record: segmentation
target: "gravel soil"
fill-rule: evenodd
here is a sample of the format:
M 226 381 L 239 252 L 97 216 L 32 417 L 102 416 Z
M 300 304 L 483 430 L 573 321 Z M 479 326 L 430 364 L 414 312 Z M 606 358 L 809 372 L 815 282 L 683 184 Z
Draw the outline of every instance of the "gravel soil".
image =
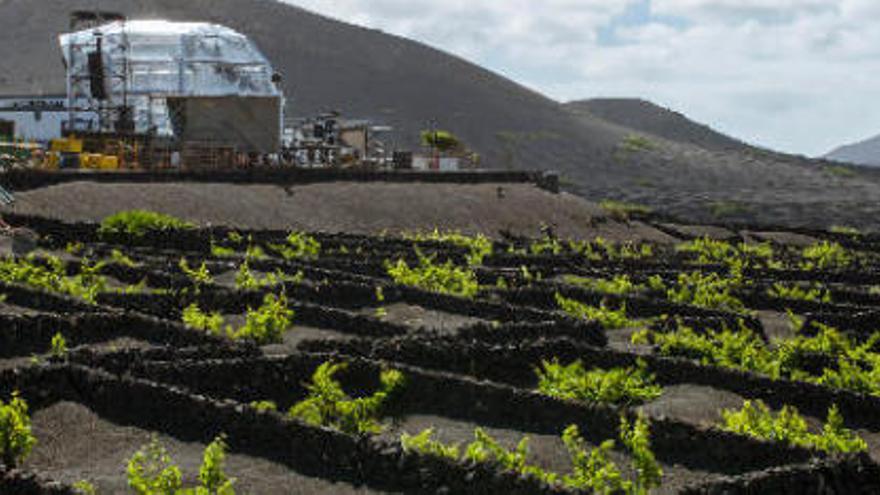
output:
M 602 237 L 612 240 L 631 240 L 646 239 L 670 243 L 672 238 L 654 228 L 638 222 L 622 223 L 609 220 L 598 206 L 571 194 L 553 194 L 530 185 L 516 184 L 457 185 L 453 184 L 335 183 L 283 187 L 267 185 L 237 185 L 202 183 L 148 184 L 104 184 L 82 181 L 17 193 L 15 205 L 4 210 L 23 214 L 40 215 L 71 221 L 97 221 L 121 210 L 140 208 L 166 213 L 199 223 L 239 227 L 358 233 L 372 233 L 439 229 L 496 235 L 502 230 L 521 235 L 541 236 L 541 226 L 550 225 L 559 237 L 586 238 Z M 496 191 L 500 186 L 506 191 L 501 198 Z
M 420 306 L 403 303 L 396 303 L 384 306 L 385 314 L 378 319 L 386 322 L 405 325 L 415 329 L 425 328 L 451 334 L 464 327 L 486 321 L 482 319 L 453 313 L 427 309 Z M 378 307 L 372 308 L 365 308 L 359 313 L 370 316 L 376 316 Z
M 187 486 L 195 483 L 205 444 L 179 441 L 175 438 L 134 427 L 118 425 L 103 419 L 85 406 L 71 402 L 61 402 L 52 406 L 35 412 L 33 416 L 33 431 L 38 441 L 31 456 L 25 463 L 26 468 L 37 469 L 46 476 L 63 482 L 72 483 L 82 479 L 92 482 L 101 494 L 116 494 L 127 493 L 126 465 L 128 459 L 155 435 L 181 469 Z M 238 479 L 235 485 L 237 494 L 364 494 L 383 493 L 364 488 L 301 475 L 282 465 L 261 459 L 232 453 L 227 457 L 226 474 Z

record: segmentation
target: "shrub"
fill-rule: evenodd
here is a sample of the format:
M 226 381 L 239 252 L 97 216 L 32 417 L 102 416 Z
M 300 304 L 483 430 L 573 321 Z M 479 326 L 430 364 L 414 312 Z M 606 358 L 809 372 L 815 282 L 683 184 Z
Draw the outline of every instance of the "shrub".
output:
M 568 245 L 570 250 L 584 256 L 591 261 L 608 261 L 639 260 L 654 257 L 653 247 L 649 244 L 644 243 L 638 244 L 627 242 L 619 244 L 615 244 L 608 241 L 601 237 L 596 237 L 593 241 L 589 242 L 579 241 L 569 241 Z
M 224 258 L 225 257 L 233 257 L 236 255 L 236 251 L 234 248 L 228 247 L 218 244 L 212 239 L 211 244 L 211 255 L 214 257 Z
M 842 178 L 851 178 L 859 176 L 856 171 L 853 167 L 842 165 L 827 165 L 823 167 L 824 171 L 830 175 Z
M 234 339 L 248 339 L 260 345 L 279 343 L 283 340 L 283 335 L 290 325 L 295 312 L 287 308 L 287 300 L 284 295 L 278 296 L 271 294 L 266 294 L 261 307 L 255 310 L 249 308 L 246 317 L 246 322 L 244 326 L 236 330 L 227 327 L 227 334 Z
M 0 459 L 9 469 L 17 466 L 27 458 L 36 442 L 31 429 L 31 420 L 29 415 L 27 402 L 21 398 L 18 392 L 13 392 L 11 398 L 7 404 L 0 400 Z
M 620 439 L 633 458 L 633 466 L 636 472 L 636 477 L 630 492 L 639 495 L 647 495 L 652 488 L 660 487 L 662 480 L 663 472 L 651 449 L 649 423 L 641 413 L 631 425 L 625 416 L 621 416 L 620 431 Z
M 848 268 L 853 262 L 852 256 L 841 244 L 825 241 L 824 241 L 805 247 L 801 254 L 803 260 L 800 267 L 805 270 L 839 270 Z
M 256 410 L 264 412 L 269 411 L 277 411 L 278 407 L 276 403 L 272 401 L 262 400 L 264 401 L 252 401 L 249 405 Z
M 425 146 L 436 148 L 441 151 L 450 151 L 458 149 L 462 147 L 462 144 L 458 137 L 448 131 L 442 130 L 423 130 L 420 135 L 422 144 Z
M 646 206 L 630 203 L 612 200 L 604 200 L 600 202 L 600 207 L 613 219 L 619 221 L 626 221 L 635 215 L 647 215 L 651 213 L 652 209 Z
M 434 428 L 429 428 L 416 435 L 410 435 L 404 432 L 401 436 L 401 443 L 404 450 L 410 452 L 416 452 L 437 457 L 446 458 L 457 462 L 459 458 L 459 445 L 446 445 L 431 438 L 434 432 Z
M 813 324 L 817 331 L 813 336 L 804 335 L 801 331 L 802 322 L 795 323 L 796 337 L 782 341 L 774 346 L 769 346 L 757 335 L 740 322 L 739 331 L 732 331 L 725 327 L 720 331 L 706 331 L 699 334 L 689 327 L 681 326 L 672 332 L 664 333 L 647 330 L 633 335 L 633 343 L 654 344 L 661 354 L 698 360 L 703 364 L 756 372 L 772 377 L 804 381 L 841 389 L 880 396 L 880 354 L 873 351 L 880 340 L 880 332 L 874 334 L 863 343 L 857 344 L 834 328 L 818 323 Z M 823 355 L 836 359 L 836 366 L 817 371 L 808 366 L 810 356 Z
M 286 282 L 301 283 L 304 277 L 303 272 L 298 272 L 296 276 L 290 276 L 284 273 L 281 269 L 277 269 L 275 273 L 268 273 L 263 276 L 256 275 L 250 270 L 248 261 L 246 259 L 239 267 L 235 280 L 236 288 L 240 290 L 255 290 L 267 287 L 274 287 L 282 284 Z
M 210 314 L 203 312 L 199 307 L 197 303 L 192 303 L 184 309 L 182 316 L 182 320 L 186 327 L 198 330 L 206 331 L 215 335 L 220 335 L 224 321 L 223 316 L 218 312 L 214 312 Z
M 136 452 L 129 460 L 127 465 L 128 485 L 137 495 L 158 495 L 175 494 L 182 489 L 182 474 L 178 466 L 174 464 L 164 447 L 159 442 L 155 435 L 149 443 Z
M 138 495 L 234 495 L 234 479 L 230 479 L 224 472 L 226 454 L 228 447 L 225 441 L 225 437 L 221 435 L 213 440 L 205 449 L 198 477 L 200 485 L 193 489 L 184 489 L 182 471 L 173 461 L 165 448 L 161 445 L 156 437 L 152 437 L 150 443 L 144 446 L 130 458 L 127 465 L 128 485 Z
M 855 237 L 861 235 L 861 231 L 857 228 L 850 226 L 838 225 L 834 225 L 828 230 L 832 233 L 845 235 Z
M 312 377 L 311 383 L 306 385 L 309 392 L 307 397 L 289 409 L 288 415 L 310 424 L 331 427 L 350 434 L 359 434 L 378 433 L 383 429 L 380 421 L 384 409 L 393 396 L 404 385 L 405 379 L 401 372 L 394 370 L 383 370 L 380 376 L 380 390 L 369 397 L 351 398 L 343 390 L 340 383 L 334 379 L 334 375 L 347 367 L 347 363 L 339 363 L 325 362 L 317 368 Z
M 197 493 L 201 492 L 207 495 L 234 495 L 233 485 L 235 480 L 228 477 L 225 471 L 226 454 L 228 446 L 222 434 L 206 447 L 203 456 L 203 461 L 199 471 L 199 479 L 201 486 Z
M 632 485 L 623 479 L 620 469 L 610 458 L 610 453 L 615 445 L 614 440 L 606 440 L 597 448 L 588 450 L 576 425 L 571 425 L 563 431 L 562 439 L 572 461 L 573 469 L 571 474 L 563 477 L 564 484 L 569 487 L 585 490 L 590 489 L 593 493 L 608 494 L 625 492 Z
M 649 401 L 658 398 L 662 393 L 662 389 L 654 380 L 654 376 L 648 372 L 644 361 L 638 360 L 637 367 L 585 370 L 581 361 L 577 360 L 566 366 L 554 359 L 553 361 L 543 361 L 541 369 L 535 369 L 539 379 L 538 389 L 541 393 L 553 397 L 571 400 L 600 402 L 627 405 Z
M 134 260 L 123 253 L 118 249 L 112 249 L 111 254 L 110 261 L 113 263 L 130 268 L 136 267 L 137 264 Z
M 811 433 L 805 420 L 794 407 L 786 406 L 775 415 L 762 401 L 746 401 L 741 410 L 722 410 L 723 429 L 736 433 L 797 446 L 822 450 L 831 453 L 842 453 L 866 451 L 867 446 L 864 440 L 843 425 L 843 419 L 835 405 L 829 409 L 827 421 L 823 428 L 822 434 Z
M 204 261 L 198 268 L 194 268 L 190 267 L 185 257 L 182 257 L 179 262 L 178 265 L 182 272 L 186 275 L 197 290 L 206 285 L 209 285 L 213 283 L 213 278 Z
M 404 233 L 402 238 L 420 242 L 429 241 L 447 243 L 468 249 L 467 262 L 469 266 L 475 266 L 480 265 L 485 257 L 491 255 L 493 251 L 493 243 L 489 238 L 482 234 L 478 234 L 474 236 L 469 236 L 456 231 L 442 232 L 435 228 L 432 232 L 424 233 L 419 232 L 413 233 Z
M 66 340 L 60 332 L 58 332 L 52 337 L 50 345 L 50 353 L 53 357 L 57 358 L 62 359 L 67 357 L 69 351 Z
M 66 294 L 79 298 L 94 304 L 98 294 L 106 290 L 106 278 L 97 274 L 104 264 L 89 265 L 85 260 L 81 266 L 81 272 L 74 276 L 68 276 L 61 260 L 54 256 L 47 256 L 40 264 L 34 256 L 30 255 L 26 258 L 22 259 L 9 258 L 0 260 L 0 280 L 10 283 L 19 283 L 51 292 Z
M 169 231 L 193 229 L 196 225 L 171 216 L 155 212 L 143 210 L 130 210 L 120 212 L 103 219 L 98 230 L 99 235 L 118 234 L 125 234 L 137 237 L 141 237 L 150 231 Z
M 723 277 L 714 272 L 706 274 L 700 272 L 680 273 L 676 285 L 667 289 L 667 298 L 672 302 L 683 304 L 688 304 L 700 307 L 738 312 L 746 311 L 745 304 L 731 293 L 742 285 L 742 280 L 737 277 Z
M 291 232 L 286 239 L 286 244 L 271 244 L 269 247 L 286 259 L 314 259 L 319 257 L 321 250 L 321 244 L 313 237 L 307 234 L 299 232 Z
M 608 308 L 603 301 L 599 307 L 590 306 L 575 300 L 566 298 L 557 292 L 555 296 L 558 305 L 564 312 L 576 318 L 585 320 L 596 321 L 606 330 L 626 328 L 639 325 L 637 321 L 629 319 L 626 314 L 626 305 L 624 302 L 619 309 L 615 310 Z
M 814 284 L 808 287 L 804 287 L 796 284 L 788 284 L 777 282 L 767 290 L 767 294 L 771 297 L 775 298 L 827 303 L 832 303 L 831 293 L 820 284 Z
M 633 335 L 632 342 L 639 344 L 654 344 L 662 355 L 680 357 L 698 360 L 703 364 L 761 372 L 778 377 L 778 368 L 772 354 L 768 352 L 763 340 L 741 322 L 737 332 L 725 327 L 720 331 L 706 331 L 698 334 L 691 328 L 681 325 L 676 331 L 666 333 L 649 331 L 643 331 Z
M 625 416 L 621 417 L 619 436 L 623 444 L 629 451 L 633 459 L 633 466 L 636 476 L 633 481 L 623 480 L 619 469 L 613 461 L 609 459 L 609 454 L 616 443 L 612 440 L 604 441 L 599 447 L 588 452 L 576 426 L 571 424 L 563 434 L 563 441 L 573 461 L 573 474 L 564 478 L 565 484 L 571 488 L 590 489 L 600 494 L 625 493 L 631 495 L 647 495 L 651 489 L 661 486 L 663 473 L 650 447 L 650 435 L 648 422 L 641 413 L 632 425 Z
M 656 144 L 646 136 L 635 134 L 628 134 L 623 140 L 620 145 L 620 146 L 623 151 L 632 153 L 640 151 L 653 150 L 656 146 Z
M 650 448 L 650 435 L 648 421 L 641 414 L 632 425 L 625 417 L 621 418 L 619 437 L 633 459 L 633 467 L 636 475 L 634 481 L 624 480 L 620 469 L 610 457 L 610 453 L 615 447 L 615 440 L 606 440 L 598 448 L 588 449 L 576 425 L 567 426 L 562 435 L 562 440 L 569 454 L 573 468 L 571 473 L 563 475 L 545 470 L 537 466 L 528 464 L 528 437 L 524 437 L 513 450 L 505 448 L 497 440 L 480 428 L 475 429 L 474 440 L 463 450 L 457 445 L 446 445 L 432 439 L 433 429 L 428 429 L 415 436 L 404 434 L 401 438 L 404 449 L 451 460 L 464 460 L 472 462 L 493 462 L 506 471 L 538 479 L 552 486 L 560 485 L 574 490 L 589 490 L 593 493 L 608 495 L 622 493 L 630 495 L 647 495 L 650 490 L 660 486 L 662 479 L 662 470 Z
M 629 276 L 624 274 L 616 276 L 610 279 L 581 277 L 572 275 L 565 275 L 562 280 L 567 284 L 579 286 L 592 291 L 615 295 L 622 295 L 634 293 L 644 288 L 643 286 L 633 283 Z
M 425 290 L 470 298 L 474 297 L 480 290 L 476 275 L 471 269 L 458 266 L 449 260 L 442 264 L 435 263 L 432 257 L 423 256 L 421 252 L 417 252 L 419 257 L 419 264 L 411 268 L 402 258 L 393 264 L 386 260 L 386 271 L 396 283 L 421 288 Z
M 504 447 L 495 439 L 481 428 L 476 428 L 474 433 L 475 439 L 466 449 L 464 453 L 464 459 L 473 462 L 484 462 L 493 461 L 499 465 L 502 469 L 522 475 L 534 477 L 548 483 L 555 483 L 558 477 L 555 473 L 548 472 L 537 466 L 527 464 L 529 437 L 522 438 L 515 448 L 511 450 Z
M 557 255 L 563 251 L 563 245 L 559 240 L 553 237 L 545 237 L 542 239 L 534 241 L 529 244 L 529 252 L 534 255 L 550 254 Z
M 85 480 L 79 480 L 72 485 L 74 492 L 78 495 L 98 495 L 97 489 L 94 485 L 89 482 Z

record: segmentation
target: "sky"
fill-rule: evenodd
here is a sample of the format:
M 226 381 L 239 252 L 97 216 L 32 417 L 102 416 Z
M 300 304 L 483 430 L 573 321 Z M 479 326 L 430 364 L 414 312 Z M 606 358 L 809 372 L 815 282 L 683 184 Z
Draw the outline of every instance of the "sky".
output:
M 285 0 L 290 3 L 341 20 L 414 39 L 463 57 L 560 101 L 599 97 L 639 97 L 655 102 L 740 139 L 780 151 L 817 156 L 837 147 L 880 134 L 880 0 L 375 0 Z

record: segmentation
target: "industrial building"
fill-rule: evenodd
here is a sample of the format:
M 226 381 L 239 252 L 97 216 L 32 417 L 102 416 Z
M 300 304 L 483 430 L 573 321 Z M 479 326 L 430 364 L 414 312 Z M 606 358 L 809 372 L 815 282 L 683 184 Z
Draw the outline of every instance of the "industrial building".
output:
M 342 118 L 337 111 L 299 120 L 286 129 L 284 111 L 287 102 L 280 86 L 281 77 L 249 37 L 221 25 L 199 22 L 174 22 L 163 20 L 129 20 L 115 13 L 79 11 L 71 15 L 70 31 L 57 37 L 64 67 L 66 94 L 46 96 L 0 96 L 0 143 L 31 149 L 31 142 L 41 143 L 47 151 L 45 162 L 49 168 L 215 169 L 274 164 L 304 167 L 358 166 L 372 168 L 390 167 L 394 151 L 389 145 L 390 127 L 372 124 L 369 120 Z
M 172 139 L 182 144 L 194 142 L 214 142 L 241 152 L 269 153 L 279 150 L 282 130 L 284 97 L 277 84 L 280 80 L 267 60 L 247 37 L 226 27 L 204 23 L 153 21 L 118 21 L 60 36 L 60 45 L 66 66 L 67 100 L 72 132 L 89 132 L 81 126 L 81 113 L 98 113 L 99 119 L 98 132 Z
M 68 127 L 69 114 L 66 95 L 30 96 L 0 95 L 0 139 L 16 139 L 24 141 L 45 142 L 62 137 L 64 129 Z M 82 128 L 97 128 L 98 116 L 92 112 L 81 112 L 76 117 L 81 120 L 77 125 Z

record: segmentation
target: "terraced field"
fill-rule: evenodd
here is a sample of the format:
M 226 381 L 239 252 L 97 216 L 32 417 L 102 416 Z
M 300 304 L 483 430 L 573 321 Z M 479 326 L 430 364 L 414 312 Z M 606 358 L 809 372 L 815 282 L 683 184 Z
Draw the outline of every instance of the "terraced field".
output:
M 686 227 L 642 219 L 679 241 L 674 244 L 633 244 L 517 238 L 499 240 L 432 233 L 396 237 L 238 230 L 171 225 L 165 230 L 127 233 L 92 224 L 69 224 L 22 215 L 9 220 L 39 233 L 39 249 L 33 255 L 1 261 L 0 400 L 17 394 L 27 402 L 35 443 L 27 456 L 4 455 L 0 493 L 88 493 L 84 480 L 100 493 L 170 493 L 131 490 L 132 466 L 142 466 L 152 438 L 179 467 L 179 485 L 219 493 L 228 475 L 235 493 L 742 493 L 841 494 L 880 493 L 880 294 L 880 238 L 849 232 L 772 232 Z M 218 469 L 214 478 L 198 474 L 204 451 Z

